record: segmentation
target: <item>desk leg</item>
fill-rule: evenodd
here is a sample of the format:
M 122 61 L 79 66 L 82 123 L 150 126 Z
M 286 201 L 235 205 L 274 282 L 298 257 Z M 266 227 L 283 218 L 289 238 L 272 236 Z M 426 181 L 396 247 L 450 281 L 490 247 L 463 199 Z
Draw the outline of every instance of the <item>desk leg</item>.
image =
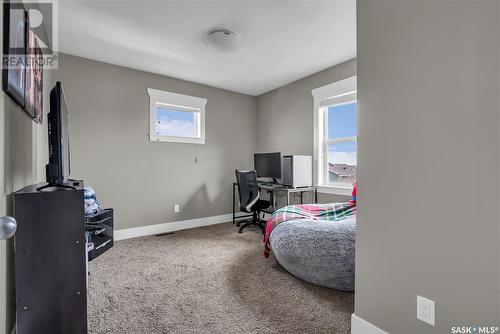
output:
M 235 224 L 235 187 L 233 183 L 232 188 L 232 223 Z
M 288 207 L 290 203 L 289 202 L 289 194 L 291 194 L 287 191 L 286 190 L 287 201 L 286 202 Z
M 300 201 L 302 205 L 303 203 L 303 193 L 301 190 L 300 195 Z
M 317 187 L 314 192 L 315 199 L 314 203 L 317 204 L 318 202 L 318 192 Z
M 271 191 L 270 193 L 272 205 L 272 210 L 273 212 L 276 211 L 276 203 L 274 191 Z

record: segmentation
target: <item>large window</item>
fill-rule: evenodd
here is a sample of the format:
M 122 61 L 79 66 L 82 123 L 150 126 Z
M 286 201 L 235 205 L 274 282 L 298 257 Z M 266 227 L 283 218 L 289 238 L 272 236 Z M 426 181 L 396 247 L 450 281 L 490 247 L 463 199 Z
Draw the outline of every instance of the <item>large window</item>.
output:
M 205 111 L 206 99 L 168 92 L 152 89 L 148 89 L 148 93 L 150 97 L 150 141 L 161 141 L 183 143 L 189 143 L 204 144 L 205 140 Z
M 357 105 L 356 76 L 313 90 L 315 114 L 314 148 L 315 176 L 316 184 L 333 193 L 342 194 L 348 194 L 356 180 L 357 164 Z

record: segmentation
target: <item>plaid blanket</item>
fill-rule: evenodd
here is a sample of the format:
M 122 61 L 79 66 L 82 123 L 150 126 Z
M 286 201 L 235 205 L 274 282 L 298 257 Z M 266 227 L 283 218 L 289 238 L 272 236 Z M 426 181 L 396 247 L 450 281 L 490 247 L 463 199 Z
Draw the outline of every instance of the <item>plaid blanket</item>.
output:
M 264 254 L 266 258 L 269 257 L 270 248 L 269 239 L 272 230 L 279 224 L 286 221 L 299 220 L 318 221 L 318 220 L 335 222 L 346 218 L 356 214 L 356 204 L 349 202 L 347 203 L 312 204 L 296 205 L 290 205 L 277 210 L 273 213 L 271 218 L 269 218 L 266 224 L 265 238 L 264 239 L 265 249 Z

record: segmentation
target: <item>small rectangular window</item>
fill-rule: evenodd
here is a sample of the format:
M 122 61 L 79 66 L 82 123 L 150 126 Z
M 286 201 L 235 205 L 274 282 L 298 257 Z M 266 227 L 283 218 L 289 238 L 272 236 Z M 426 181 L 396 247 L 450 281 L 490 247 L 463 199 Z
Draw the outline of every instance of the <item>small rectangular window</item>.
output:
M 198 122 L 198 112 L 193 112 L 176 110 L 171 108 L 166 108 L 162 106 L 157 106 L 156 109 L 155 135 L 160 136 L 180 137 L 189 138 L 195 138 L 199 137 L 197 126 Z
M 150 96 L 150 140 L 157 141 L 204 144 L 205 140 L 204 132 L 205 124 L 205 108 L 206 100 L 201 98 L 194 97 L 157 90 L 147 89 Z

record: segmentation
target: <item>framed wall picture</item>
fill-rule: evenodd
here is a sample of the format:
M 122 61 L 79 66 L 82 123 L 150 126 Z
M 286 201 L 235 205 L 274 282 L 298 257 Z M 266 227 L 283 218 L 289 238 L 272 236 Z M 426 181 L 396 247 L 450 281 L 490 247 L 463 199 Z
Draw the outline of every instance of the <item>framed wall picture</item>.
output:
M 37 43 L 34 33 L 28 29 L 27 56 L 26 88 L 25 95 L 25 109 L 38 123 L 42 123 L 43 119 L 43 70 L 41 64 L 43 60 L 42 52 Z
M 35 50 L 36 58 L 37 59 L 36 66 L 35 75 L 36 91 L 34 104 L 35 108 L 35 119 L 38 123 L 43 124 L 43 67 L 41 66 L 41 62 L 43 58 L 42 50 L 37 46 Z
M 8 57 L 8 66 L 4 66 L 2 72 L 2 89 L 18 104 L 24 108 L 25 104 L 26 74 L 26 52 L 28 24 L 27 23 L 27 13 L 19 3 L 12 3 L 8 1 L 3 3 L 3 44 L 4 56 Z

